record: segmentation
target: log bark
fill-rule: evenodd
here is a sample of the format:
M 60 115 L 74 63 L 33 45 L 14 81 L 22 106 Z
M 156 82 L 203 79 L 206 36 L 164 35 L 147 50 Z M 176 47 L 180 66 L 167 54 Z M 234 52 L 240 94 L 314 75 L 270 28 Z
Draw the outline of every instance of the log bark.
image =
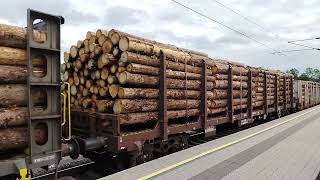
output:
M 123 32 L 122 32 L 118 30 L 112 29 L 109 34 L 108 34 L 111 39 L 112 36 L 116 37 L 114 39 L 114 43 L 117 44 L 118 44 L 121 38 L 124 37 L 129 37 L 134 39 L 138 39 L 139 40 L 147 43 L 156 45 L 164 49 L 169 49 L 180 50 L 188 53 L 197 55 L 207 57 L 208 55 L 208 54 L 192 50 L 183 48 L 179 48 L 175 46 L 170 44 L 166 44 L 147 39 L 130 34 Z
M 27 66 L 27 57 L 26 50 L 14 48 L 4 47 L 0 46 L 0 65 L 4 65 L 23 66 Z M 33 66 L 36 67 L 45 67 L 46 63 L 42 58 L 34 58 L 33 61 Z
M 4 128 L 15 126 L 26 125 L 27 123 L 27 108 L 21 107 L 23 108 L 11 108 L 7 109 L 3 108 L 0 109 L 0 128 Z M 1 132 L 1 129 L 0 130 Z
M 3 65 L 1 66 L 0 67 L 0 84 L 5 83 L 26 83 L 27 81 L 27 68 L 25 67 L 11 66 Z M 33 68 L 33 75 L 36 77 L 44 77 L 46 73 L 44 69 L 42 68 Z
M 26 106 L 28 102 L 27 97 L 27 89 L 26 85 L 18 84 L 12 84 L 10 85 L 0 85 L 0 103 L 1 101 L 0 107 L 4 107 L 21 106 Z M 46 101 L 46 97 L 44 92 L 40 91 L 36 91 L 32 93 L 32 96 L 34 105 L 44 105 Z
M 132 74 L 128 72 L 123 72 L 119 75 L 119 79 L 120 84 L 126 84 L 138 86 L 142 86 L 155 87 L 159 85 L 159 77 L 143 75 L 141 74 Z M 200 89 L 201 83 L 199 80 L 188 80 L 188 81 L 176 79 L 167 79 L 167 86 L 168 88 L 177 89 L 192 89 L 196 90 Z M 213 89 L 214 85 L 212 82 L 207 82 L 207 86 L 208 90 L 209 90 Z
M 158 108 L 159 100 L 157 99 L 117 99 L 114 104 L 113 108 L 113 112 L 116 114 L 126 113 L 137 112 L 156 111 L 159 107 Z M 189 109 L 198 108 L 200 104 L 200 100 L 186 100 L 168 99 L 167 104 L 168 111 L 169 110 L 173 110 L 184 109 L 188 108 Z
M 233 77 L 232 77 L 234 81 L 248 81 L 248 77 L 243 75 L 241 76 L 233 75 Z M 215 74 L 213 77 L 218 80 L 228 80 L 228 75 L 226 74 Z
M 211 67 L 211 70 L 213 74 L 227 74 L 229 69 L 229 65 L 225 64 L 215 63 L 214 66 Z M 247 75 L 248 71 L 249 70 L 243 67 L 239 67 L 235 66 L 233 67 L 232 68 L 233 74 L 238 75 Z
M 160 73 L 160 68 L 156 67 L 149 66 L 140 64 L 133 63 L 129 63 L 126 67 L 126 70 L 131 73 L 143 74 L 147 75 L 151 75 L 158 76 Z M 168 69 L 166 72 L 166 76 L 169 78 L 178 79 L 186 79 L 199 80 L 202 78 L 200 74 L 186 72 L 176 71 Z M 210 81 L 214 81 L 215 79 L 215 78 L 211 76 L 207 76 L 207 80 Z
M 5 129 L 0 129 L 0 152 L 5 152 L 9 150 L 17 149 L 26 147 L 27 145 L 27 128 L 7 128 Z
M 4 46 L 18 48 L 26 48 L 27 43 L 26 39 L 26 32 L 27 34 L 26 28 L 8 25 L 2 24 L 0 24 L 0 46 Z M 33 33 L 33 40 L 40 43 L 44 43 L 47 39 L 47 33 L 42 31 L 34 30 Z
M 25 107 L 16 107 L 14 108 L 0 108 L 0 130 L 1 132 L 1 128 L 5 128 L 9 127 L 26 125 L 27 123 L 27 108 Z M 43 111 L 43 108 L 35 107 L 34 107 L 33 111 Z
M 158 98 L 159 96 L 159 90 L 157 89 L 143 88 L 126 88 L 120 87 L 117 92 L 118 97 L 124 99 L 137 99 L 142 98 L 140 99 L 147 98 Z M 167 92 L 167 98 L 174 99 L 186 99 L 184 98 L 193 99 L 200 99 L 201 93 L 200 91 L 190 90 L 185 91 L 183 90 L 168 89 Z M 207 98 L 210 99 L 214 99 L 214 95 L 213 92 L 209 91 L 207 91 Z
M 144 123 L 148 121 L 153 121 L 158 120 L 158 112 L 141 112 L 137 113 L 130 113 L 126 115 L 123 115 L 119 116 L 120 123 L 124 125 L 126 125 L 138 123 Z M 200 111 L 198 110 L 200 109 L 189 109 L 188 111 L 184 110 L 180 110 L 168 111 L 167 113 L 168 119 L 180 118 L 185 117 L 189 117 L 198 115 Z
M 228 92 L 225 88 L 225 90 L 221 89 L 215 89 L 214 88 L 213 93 L 214 98 L 219 99 L 224 99 L 228 97 Z M 247 92 L 249 91 L 245 90 L 241 90 L 243 91 L 237 90 L 233 90 L 233 97 L 236 98 L 240 97 L 242 94 L 242 97 L 246 97 L 247 96 Z
M 149 43 L 141 39 L 131 38 L 133 37 L 125 36 L 127 37 L 122 37 L 119 42 L 119 47 L 122 51 L 126 51 L 135 52 L 151 56 L 155 55 L 158 56 L 160 55 L 160 50 L 162 50 L 168 59 L 175 60 L 181 63 L 184 63 L 194 65 L 200 65 L 202 61 L 208 57 L 203 56 L 200 56 L 196 54 L 189 53 L 183 50 L 176 48 L 172 48 L 168 46 L 159 47 L 156 43 Z
M 160 60 L 157 58 L 130 52 L 122 52 L 122 53 L 120 57 L 119 62 L 127 62 L 140 64 L 149 66 L 158 67 L 159 67 L 160 64 Z M 185 71 L 187 72 L 200 74 L 201 72 L 201 68 L 183 63 L 181 63 L 173 61 L 166 61 L 167 70 L 168 69 L 170 69 L 180 71 Z M 211 71 L 207 71 L 208 75 L 211 75 L 212 73 Z
M 214 84 L 214 88 L 220 89 L 224 89 L 228 88 L 229 85 L 227 80 L 217 80 L 213 82 Z M 249 87 L 248 86 L 247 82 L 233 81 L 233 88 L 237 88 L 237 89 L 241 88 L 241 87 L 245 89 L 245 88 Z
M 218 100 L 208 101 L 208 107 L 211 108 L 217 108 L 226 107 L 228 102 L 228 100 L 226 99 L 220 99 L 222 100 Z M 247 98 L 236 98 L 238 99 L 233 99 L 233 106 L 235 106 L 241 104 L 246 104 L 247 102 Z

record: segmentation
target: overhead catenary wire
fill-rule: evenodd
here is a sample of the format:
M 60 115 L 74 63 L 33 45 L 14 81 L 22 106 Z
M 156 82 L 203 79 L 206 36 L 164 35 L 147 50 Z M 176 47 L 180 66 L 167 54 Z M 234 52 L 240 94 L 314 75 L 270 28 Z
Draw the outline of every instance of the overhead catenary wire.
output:
M 231 8 L 217 0 L 214 0 L 216 3 L 228 10 L 241 17 L 245 20 L 255 25 L 264 31 L 268 33 L 274 34 L 272 32 L 256 22 L 245 16 Z
M 187 6 L 175 0 L 170 0 L 173 2 L 193 12 L 214 22 L 230 30 L 247 38 L 267 48 L 272 50 L 273 52 L 271 53 L 276 54 L 284 55 L 286 54 L 282 54 L 281 51 L 275 49 L 262 42 L 261 42 L 246 34 L 227 25 L 223 24 L 223 23 L 208 16 L 198 11 L 193 9 L 193 8 Z
M 298 42 L 305 41 L 318 40 L 320 40 L 320 37 L 315 37 L 317 38 L 310 38 L 298 40 L 288 41 L 288 43 Z
M 320 50 L 320 48 L 317 48 L 305 45 L 300 44 L 293 42 L 288 42 L 289 44 L 293 44 L 299 46 L 312 49 L 315 50 Z
M 280 39 L 279 35 L 275 34 L 261 25 L 252 20 L 238 12 L 231 8 L 225 4 L 224 4 L 217 0 L 214 0 L 216 3 L 228 10 L 241 17 L 245 20 L 251 23 L 252 24 L 256 25 L 258 27 L 262 30 L 275 36 L 279 38 L 279 40 L 285 40 L 281 38 Z M 315 48 L 311 47 L 307 49 L 303 49 L 285 50 L 281 51 L 278 53 L 283 53 L 296 52 L 300 51 L 315 50 L 320 50 L 319 48 Z M 289 41 L 288 43 L 294 44 L 293 42 L 309 41 L 312 40 L 320 40 L 320 37 L 315 37 L 317 38 L 310 38 L 298 40 Z M 274 51 L 272 54 L 276 54 Z M 305 47 L 309 47 L 307 46 L 302 46 Z M 297 45 L 296 43 L 295 45 Z
M 281 53 L 285 53 L 296 52 L 303 51 L 314 50 L 316 49 L 310 48 L 307 48 L 303 49 L 299 49 L 289 50 L 285 50 L 281 51 Z

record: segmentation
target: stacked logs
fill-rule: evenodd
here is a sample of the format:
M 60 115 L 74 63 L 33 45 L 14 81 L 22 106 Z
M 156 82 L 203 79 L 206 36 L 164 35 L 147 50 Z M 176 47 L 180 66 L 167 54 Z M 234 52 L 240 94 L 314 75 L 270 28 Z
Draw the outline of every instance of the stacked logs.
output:
M 200 112 L 202 90 L 201 86 L 202 74 L 202 64 L 205 60 L 207 67 L 206 73 L 207 83 L 207 111 L 209 116 L 216 116 L 227 113 L 228 109 L 230 83 L 232 83 L 232 109 L 237 112 L 246 112 L 248 104 L 248 92 L 252 90 L 252 104 L 254 108 L 263 108 L 264 102 L 264 70 L 251 68 L 239 63 L 216 59 L 210 59 L 206 54 L 146 39 L 115 30 L 108 31 L 98 30 L 94 32 L 88 32 L 83 40 L 78 41 L 76 45 L 71 46 L 70 51 L 64 53 L 63 79 L 71 85 L 71 104 L 76 108 L 92 109 L 99 112 L 105 112 L 124 115 L 120 117 L 121 124 L 126 125 L 158 120 L 159 105 L 161 50 L 167 58 L 165 62 L 167 82 L 167 113 L 169 120 L 173 119 L 197 116 Z M 270 105 L 274 102 L 274 93 L 275 72 L 267 75 L 268 101 Z M 252 75 L 252 83 L 249 83 L 249 71 Z
M 27 69 L 26 34 L 26 28 L 11 26 L 3 24 L 0 24 L 0 103 L 0 152 L 5 152 L 12 149 L 17 149 L 26 147 L 27 143 L 27 106 L 28 102 L 27 95 Z M 45 75 L 45 61 L 37 58 L 33 60 L 33 76 L 42 77 Z M 45 93 L 38 91 L 32 93 L 35 108 L 32 110 L 40 111 L 46 100 Z M 33 36 L 35 41 L 40 43 L 46 41 L 46 32 L 34 31 Z
M 88 32 L 85 39 L 70 48 L 70 52 L 66 52 L 64 55 L 65 62 L 64 67 L 65 71 L 63 75 L 64 80 L 71 85 L 71 103 L 76 107 L 89 108 L 93 108 L 100 112 L 111 112 L 117 114 L 127 114 L 121 123 L 125 124 L 142 123 L 142 122 L 156 120 L 158 117 L 158 107 L 160 64 L 160 49 L 166 54 L 168 60 L 166 63 L 167 70 L 166 70 L 168 93 L 168 113 L 169 119 L 197 115 L 199 112 L 201 89 L 201 62 L 208 58 L 206 54 L 201 53 L 145 39 L 114 30 L 108 31 L 98 30 L 96 33 Z M 213 100 L 213 92 L 211 91 L 215 85 L 221 83 L 214 78 L 211 71 L 207 71 L 208 81 L 207 86 L 209 99 Z

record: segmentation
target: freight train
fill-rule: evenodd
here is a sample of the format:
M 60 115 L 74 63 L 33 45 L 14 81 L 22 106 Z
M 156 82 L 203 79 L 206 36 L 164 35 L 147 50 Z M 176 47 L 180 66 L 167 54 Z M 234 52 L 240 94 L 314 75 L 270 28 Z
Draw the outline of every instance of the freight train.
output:
M 295 80 L 291 74 L 251 67 L 228 61 L 200 57 L 196 67 L 200 70 L 198 74 L 192 74 L 184 73 L 185 77 L 179 81 L 186 84 L 181 88 L 173 89 L 170 79 L 174 76 L 167 71 L 170 67 L 172 52 L 165 49 L 164 45 L 158 45 L 164 49 L 159 48 L 157 71 L 157 84 L 146 89 L 132 85 L 123 85 L 122 96 L 128 98 L 118 99 L 118 103 L 133 103 L 134 107 L 125 111 L 126 107 L 103 112 L 90 108 L 82 108 L 71 103 L 70 83 L 64 81 L 65 91 L 60 101 L 60 27 L 64 22 L 63 18 L 28 9 L 27 42 L 27 62 L 28 72 L 32 72 L 33 58 L 40 56 L 46 57 L 46 75 L 41 77 L 34 77 L 32 73 L 27 74 L 28 120 L 26 151 L 12 151 L 0 154 L 0 178 L 15 178 L 26 179 L 31 177 L 35 178 L 41 174 L 35 172 L 41 169 L 43 178 L 63 176 L 58 169 L 61 159 L 68 156 L 72 158 L 69 162 L 75 162 L 79 159 L 89 159 L 89 164 L 96 163 L 95 167 L 102 171 L 106 171 L 110 168 L 117 171 L 187 148 L 189 139 L 194 136 L 213 137 L 218 126 L 226 124 L 233 124 L 237 126 L 244 126 L 253 122 L 273 118 L 277 118 L 320 104 L 320 83 L 314 82 Z M 46 92 L 46 109 L 40 113 L 33 111 L 35 89 L 40 89 Z M 47 30 L 47 38 L 45 43 L 40 43 L 34 40 L 34 30 Z M 139 94 L 124 95 L 130 90 L 139 90 Z M 33 24 L 35 19 L 43 19 L 41 23 Z M 187 86 L 188 82 L 195 82 L 194 86 Z M 138 77 L 151 79 L 144 74 Z M 45 131 L 38 131 L 39 127 L 44 127 Z M 143 109 L 139 106 L 150 106 Z M 179 49 L 184 53 L 187 49 Z M 137 96 L 144 100 L 136 100 Z M 144 57 L 137 54 L 135 57 Z M 185 103 L 179 104 L 182 99 Z M 179 77 L 178 73 L 173 77 Z M 147 100 L 147 96 L 153 98 Z M 147 101 L 148 105 L 143 103 Z

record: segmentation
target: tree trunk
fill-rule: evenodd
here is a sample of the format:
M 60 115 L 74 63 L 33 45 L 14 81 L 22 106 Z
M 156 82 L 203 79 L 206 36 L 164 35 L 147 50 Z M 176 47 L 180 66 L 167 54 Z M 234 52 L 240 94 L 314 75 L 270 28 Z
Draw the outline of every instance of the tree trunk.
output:
M 0 103 L 1 101 L 0 107 L 4 107 L 21 106 L 26 106 L 28 102 L 27 97 L 27 89 L 26 85 L 18 84 L 12 84 L 10 85 L 0 85 Z M 32 93 L 33 102 L 35 106 L 38 105 L 44 105 L 46 101 L 46 97 L 44 92 L 40 91 L 36 91 Z
M 157 76 L 160 74 L 160 70 L 158 67 L 154 67 L 140 64 L 132 63 L 131 63 L 126 66 L 126 70 L 131 73 L 143 74 L 148 75 L 153 75 Z M 191 73 L 187 72 L 175 71 L 169 69 L 169 70 L 166 71 L 166 75 L 168 78 L 179 79 L 185 79 L 198 80 L 202 79 L 201 74 Z M 214 81 L 215 79 L 215 78 L 211 76 L 207 76 L 207 80 L 210 81 Z
M 0 128 L 4 128 L 15 126 L 26 125 L 27 123 L 27 108 L 21 107 L 23 108 L 15 108 L 7 109 L 1 108 L 0 111 Z M 0 130 L 1 132 L 1 129 Z
M 218 80 L 214 81 L 214 88 L 220 89 L 224 89 L 228 88 L 229 85 L 227 80 Z M 248 87 L 247 82 L 233 81 L 233 88 L 235 88 L 239 89 L 241 86 L 244 90 L 245 89 Z
M 0 46 L 0 65 L 4 65 L 23 66 L 27 66 L 27 57 L 26 50 L 14 48 L 4 47 Z M 33 66 L 36 67 L 45 67 L 46 61 L 45 61 L 40 58 L 41 59 L 37 58 L 33 59 Z
M 227 108 L 208 108 L 208 110 L 207 111 L 209 115 L 212 115 L 225 112 L 227 111 Z
M 225 89 L 226 90 L 222 89 L 214 89 L 213 92 L 213 96 L 218 99 L 224 99 L 228 97 L 228 91 Z M 240 97 L 242 94 L 242 98 L 243 97 L 247 96 L 247 92 L 249 91 L 245 90 L 241 90 L 243 91 L 237 90 L 233 90 L 233 97 L 236 98 Z
M 126 62 L 135 63 L 149 66 L 158 67 L 160 66 L 160 60 L 157 58 L 139 54 L 131 52 L 122 52 L 121 57 L 120 55 L 119 63 Z M 193 65 L 189 65 L 184 63 L 180 63 L 175 61 L 166 61 L 166 65 L 167 69 L 168 69 L 185 72 L 195 73 L 200 74 L 201 72 L 201 68 Z M 207 74 L 210 75 L 213 73 L 211 71 L 207 71 Z
M 229 65 L 225 64 L 215 63 L 216 64 L 212 67 L 211 68 L 212 73 L 215 74 L 227 74 L 229 69 Z M 236 75 L 247 75 L 248 71 L 249 70 L 243 67 L 239 67 L 235 66 L 233 67 L 232 68 L 233 74 Z
M 179 49 L 169 48 L 169 46 L 165 47 L 159 47 L 156 43 L 152 44 L 140 39 L 133 38 L 128 36 L 124 37 L 122 37 L 119 42 L 119 47 L 122 51 L 126 51 L 135 52 L 151 56 L 155 55 L 158 56 L 160 55 L 160 50 L 162 50 L 168 59 L 175 60 L 181 63 L 184 63 L 194 65 L 200 65 L 202 61 L 203 60 L 207 58 L 207 57 L 189 53 Z
M 12 26 L 10 25 L 0 24 L 0 46 L 4 46 L 18 48 L 26 48 L 26 29 L 22 27 Z M 36 30 L 34 30 L 33 33 L 33 37 L 34 41 L 41 43 L 45 42 L 47 39 L 47 33 Z
M 248 81 L 248 77 L 243 75 L 241 76 L 233 75 L 233 77 L 232 77 L 234 81 Z M 226 74 L 215 74 L 213 77 L 218 80 L 228 80 L 228 75 Z
M 119 76 L 119 80 L 120 84 L 126 84 L 138 86 L 142 86 L 155 87 L 159 85 L 159 77 L 145 75 L 139 74 L 132 74 L 128 72 L 121 72 Z M 177 89 L 186 89 L 186 85 L 188 89 L 192 89 L 196 90 L 200 89 L 201 83 L 199 80 L 190 80 L 184 81 L 186 80 L 172 79 L 167 79 L 167 86 L 168 88 Z M 213 89 L 213 83 L 211 82 L 207 82 L 207 89 L 209 90 Z
M 122 124 L 126 125 L 138 123 L 144 123 L 148 121 L 153 121 L 158 120 L 158 112 L 140 112 L 136 113 L 131 113 L 124 115 L 120 115 L 119 117 L 121 125 Z M 188 109 L 188 111 L 184 110 L 180 110 L 168 111 L 167 113 L 168 119 L 173 119 L 178 118 L 195 116 L 199 114 L 199 109 Z
M 113 107 L 113 110 L 115 114 L 128 113 L 135 112 L 156 111 L 159 107 L 158 108 L 159 100 L 157 99 L 117 99 Z M 189 108 L 187 109 L 199 108 L 200 102 L 200 100 L 186 100 L 168 99 L 167 104 L 168 111 L 169 110 L 173 110 L 184 109 Z
M 119 98 L 125 99 L 129 99 L 150 98 L 155 98 L 159 97 L 159 90 L 157 89 L 143 88 L 126 88 L 120 87 L 117 94 Z M 184 98 L 193 99 L 200 99 L 201 92 L 200 91 L 190 90 L 184 91 L 186 90 L 182 90 L 168 89 L 167 92 L 167 98 L 174 99 L 186 99 Z M 207 98 L 210 99 L 214 99 L 214 95 L 213 92 L 207 91 Z
M 5 83 L 26 83 L 27 81 L 27 68 L 25 67 L 11 66 L 1 65 L 0 68 L 0 84 Z M 45 76 L 46 73 L 44 69 L 40 68 L 33 68 L 33 75 L 36 77 L 41 77 Z
M 156 45 L 164 49 L 171 49 L 183 51 L 191 54 L 195 54 L 195 55 L 207 57 L 208 55 L 208 54 L 196 51 L 183 48 L 179 48 L 173 45 L 167 44 L 162 43 L 154 41 L 155 40 L 150 40 L 143 38 L 130 34 L 113 29 L 112 29 L 109 34 L 108 34 L 110 38 L 114 37 L 113 40 L 114 44 L 119 44 L 120 39 L 123 37 L 129 37 L 135 39 L 137 39 L 150 44 Z
M 0 152 L 5 152 L 9 150 L 17 149 L 26 147 L 27 145 L 27 128 L 7 128 L 5 129 L 0 129 Z
M 217 108 L 226 107 L 228 102 L 228 100 L 226 99 L 222 99 L 218 100 L 208 101 L 208 107 L 211 108 Z M 233 106 L 235 106 L 241 104 L 246 104 L 247 102 L 247 98 L 241 98 L 243 99 L 238 98 L 237 99 L 233 99 Z

